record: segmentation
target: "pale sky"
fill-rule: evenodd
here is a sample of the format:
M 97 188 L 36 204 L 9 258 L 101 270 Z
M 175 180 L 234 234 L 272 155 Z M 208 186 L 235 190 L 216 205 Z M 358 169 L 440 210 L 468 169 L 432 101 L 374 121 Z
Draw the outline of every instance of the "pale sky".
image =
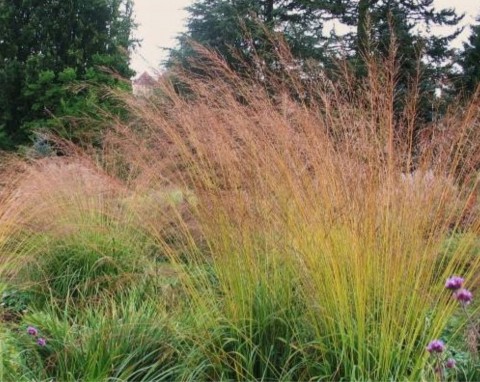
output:
M 136 36 L 143 40 L 142 45 L 132 57 L 132 67 L 139 74 L 146 70 L 153 72 L 160 69 L 162 61 L 167 57 L 167 52 L 161 48 L 170 48 L 176 45 L 175 37 L 180 33 L 185 30 L 185 22 L 188 15 L 183 9 L 187 6 L 191 4 L 194 0 L 134 0 L 135 6 L 136 20 L 139 25 Z M 455 7 L 458 13 L 466 13 L 464 24 L 472 24 L 477 16 L 480 15 L 480 0 L 435 0 L 434 3 L 437 9 L 451 7 Z M 464 39 L 471 33 L 467 27 L 460 39 Z M 459 45 L 460 41 L 456 43 Z

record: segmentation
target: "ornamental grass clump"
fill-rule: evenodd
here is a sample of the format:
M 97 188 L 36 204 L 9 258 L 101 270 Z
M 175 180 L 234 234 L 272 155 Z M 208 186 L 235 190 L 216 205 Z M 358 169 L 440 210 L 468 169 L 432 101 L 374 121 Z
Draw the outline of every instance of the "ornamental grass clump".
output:
M 32 303 L 38 307 L 51 301 L 67 303 L 94 298 L 103 293 L 111 294 L 135 284 L 137 276 L 150 271 L 155 245 L 152 239 L 133 223 L 135 215 L 125 200 L 129 194 L 124 186 L 106 173 L 88 158 L 83 158 L 72 153 L 72 157 L 48 158 L 36 161 L 32 164 L 26 164 L 14 174 L 10 174 L 15 180 L 16 186 L 6 198 L 5 211 L 0 222 L 10 229 L 10 234 L 0 247 L 3 263 L 3 280 L 32 294 Z
M 196 204 L 186 203 L 188 220 L 178 211 L 177 231 L 185 244 L 181 257 L 164 239 L 151 220 L 145 220 L 145 229 L 158 237 L 172 263 L 189 264 L 181 278 L 194 317 L 201 317 L 196 332 L 199 358 L 188 367 L 213 378 L 259 379 L 268 374 L 271 378 L 373 380 L 421 379 L 426 371 L 425 343 L 441 334 L 455 305 L 438 287 L 450 274 L 462 271 L 466 279 L 478 280 L 480 258 L 468 256 L 480 229 L 476 198 L 479 180 L 480 139 L 478 97 L 467 107 L 452 107 L 443 120 L 423 125 L 417 115 L 417 88 L 399 110 L 397 101 L 395 60 L 369 61 L 366 81 L 354 83 L 348 72 L 334 84 L 313 69 L 302 71 L 288 55 L 280 57 L 274 71 L 260 65 L 252 78 L 233 73 L 220 58 L 203 50 L 203 61 L 196 63 L 197 74 L 179 72 L 158 82 L 157 98 L 127 101 L 138 119 L 134 128 L 119 125 L 107 138 L 106 162 L 123 162 L 122 168 L 135 169 L 134 177 L 150 180 L 149 188 L 168 186 L 191 190 Z M 285 355 L 293 354 L 300 359 L 293 375 L 283 357 L 275 359 L 267 349 L 277 348 L 280 335 L 268 329 L 269 336 L 258 336 L 274 318 L 285 323 L 289 331 Z M 462 234 L 458 248 L 447 255 L 443 250 L 451 235 Z M 215 331 L 218 322 L 226 323 L 228 330 Z M 250 363 L 253 348 L 261 362 Z M 258 305 L 258 288 L 262 288 L 262 304 Z M 183 96 L 175 90 L 187 89 Z

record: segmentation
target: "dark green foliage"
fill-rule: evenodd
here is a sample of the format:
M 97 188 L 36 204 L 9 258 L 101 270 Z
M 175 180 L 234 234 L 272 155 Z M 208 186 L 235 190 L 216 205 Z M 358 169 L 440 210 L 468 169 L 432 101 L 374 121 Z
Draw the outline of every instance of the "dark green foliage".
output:
M 187 33 L 179 38 L 180 48 L 171 51 L 169 65 L 179 61 L 185 66 L 189 67 L 189 60 L 196 55 L 189 42 L 194 41 L 214 50 L 221 55 L 235 69 L 239 71 L 245 70 L 245 64 L 254 65 L 268 65 L 270 70 L 274 68 L 276 55 L 271 40 L 272 34 L 279 33 L 288 44 L 294 56 L 302 59 L 309 58 L 321 59 L 323 55 L 322 44 L 325 42 L 322 33 L 324 15 L 326 14 L 324 1 L 318 1 L 314 2 L 305 0 L 290 1 L 268 0 L 241 0 L 237 1 L 223 0 L 197 0 L 188 9 L 190 16 L 187 26 Z
M 301 346 L 310 339 L 306 336 L 303 318 L 304 307 L 292 301 L 283 304 L 266 287 L 259 284 L 254 292 L 254 297 L 249 308 L 251 317 L 247 319 L 237 319 L 224 316 L 218 318 L 218 322 L 214 328 L 210 328 L 206 336 L 193 342 L 192 355 L 192 365 L 188 368 L 195 371 L 187 371 L 185 378 L 197 378 L 209 380 L 256 380 L 260 381 L 297 380 L 311 379 L 314 361 L 306 354 L 307 346 Z M 219 353 L 224 356 L 218 358 Z
M 464 43 L 464 48 L 459 63 L 463 70 L 461 84 L 466 92 L 470 93 L 474 92 L 477 86 L 480 82 L 480 15 L 477 19 L 477 24 L 471 26 L 471 33 L 468 39 L 468 42 Z
M 1 298 L 1 303 L 0 305 L 2 310 L 1 313 L 2 318 L 4 321 L 15 320 L 19 318 L 23 314 L 27 311 L 32 299 L 32 295 L 27 291 L 18 290 L 13 288 L 12 289 L 8 289 L 3 292 Z
M 272 41 L 279 35 L 287 42 L 293 56 L 299 65 L 305 63 L 305 59 L 315 59 L 320 61 L 320 66 L 327 70 L 340 53 L 346 55 L 359 77 L 365 76 L 367 71 L 366 57 L 371 59 L 373 54 L 382 61 L 391 56 L 392 43 L 398 48 L 394 57 L 398 66 L 396 94 L 396 109 L 400 111 L 413 82 L 420 87 L 422 96 L 419 100 L 418 115 L 423 120 L 433 120 L 432 105 L 439 103 L 435 98 L 435 92 L 450 76 L 452 67 L 449 60 L 454 55 L 448 44 L 462 31 L 458 27 L 449 35 L 437 36 L 430 32 L 432 26 L 457 26 L 463 16 L 458 16 L 453 9 L 435 10 L 432 0 L 408 0 L 390 1 L 368 0 L 316 0 L 312 1 L 242 0 L 197 0 L 187 9 L 190 13 L 186 33 L 179 38 L 180 48 L 171 51 L 169 65 L 179 61 L 185 68 L 205 74 L 201 67 L 192 64 L 192 58 L 198 57 L 190 42 L 197 42 L 219 53 L 232 68 L 238 72 L 248 71 L 261 78 L 265 78 L 264 69 L 281 71 L 292 65 L 281 65 L 276 47 Z M 332 20 L 349 28 L 351 32 L 341 35 L 332 31 L 328 36 L 324 29 L 324 24 Z
M 196 0 L 193 5 L 187 8 L 190 13 L 186 34 L 180 37 L 180 49 L 172 51 L 172 58 L 189 58 L 193 53 L 186 43 L 187 39 L 193 40 L 216 50 L 231 64 L 237 63 L 233 49 L 247 57 L 255 51 L 265 54 L 269 54 L 264 32 L 269 31 L 281 34 L 289 44 L 293 55 L 300 58 L 326 59 L 322 45 L 329 39 L 323 29 L 325 21 L 335 20 L 344 25 L 355 28 L 353 31 L 340 37 L 347 50 L 360 59 L 373 50 L 385 54 L 389 49 L 392 32 L 395 34 L 402 62 L 416 61 L 422 53 L 433 63 L 440 64 L 453 53 L 448 48 L 448 43 L 458 35 L 459 29 L 444 37 L 435 36 L 430 33 L 427 38 L 423 38 L 418 30 L 419 25 L 428 28 L 437 25 L 456 26 L 463 16 L 458 17 L 453 9 L 434 10 L 433 0 L 414 1 L 410 0 L 389 1 L 367 0 L 316 0 L 312 1 L 298 0 L 294 1 L 262 0 Z
M 399 111 L 413 82 L 420 87 L 421 98 L 418 107 L 418 116 L 424 120 L 432 120 L 433 116 L 431 112 L 433 103 L 438 103 L 435 99 L 435 90 L 442 87 L 452 71 L 451 59 L 455 53 L 449 46 L 450 42 L 457 37 L 462 30 L 458 27 L 450 34 L 443 36 L 436 36 L 429 29 L 434 26 L 447 26 L 456 27 L 463 17 L 457 15 L 454 9 L 447 9 L 435 10 L 432 0 L 398 0 L 393 1 L 361 0 L 352 1 L 339 0 L 334 16 L 338 21 L 350 27 L 353 31 L 343 36 L 335 37 L 344 44 L 357 71 L 360 76 L 365 75 L 367 70 L 365 60 L 373 55 L 385 59 L 391 56 L 392 41 L 396 47 L 396 53 L 394 57 L 398 65 L 397 86 L 396 91 L 397 107 Z
M 368 0 L 337 0 L 332 2 L 337 4 L 337 8 L 332 8 L 332 16 L 344 24 L 356 28 L 354 32 L 347 35 L 350 39 L 349 47 L 358 54 L 366 54 L 379 43 L 385 49 L 385 43 L 389 43 L 391 31 L 395 33 L 400 42 L 410 34 L 411 43 L 415 40 L 420 40 L 420 33 L 415 28 L 421 25 L 427 28 L 436 25 L 456 26 L 463 16 L 458 17 L 453 9 L 436 10 L 433 5 L 433 0 L 400 0 L 390 1 Z M 446 52 L 446 44 L 458 35 L 459 29 L 453 33 L 443 38 L 436 37 L 430 34 L 424 42 L 426 46 L 426 54 L 435 59 L 441 59 Z M 387 27 L 390 20 L 393 29 Z
M 98 117 L 98 107 L 106 108 L 117 114 L 120 112 L 115 102 L 105 98 L 106 88 L 130 86 L 115 77 L 128 78 L 134 74 L 129 68 L 128 50 L 136 45 L 130 36 L 133 28 L 131 0 L 77 0 L 67 1 L 51 0 L 47 1 L 31 0 L 1 0 L 0 8 L 0 146 L 4 148 L 27 142 L 33 129 L 68 127 L 62 132 L 71 137 L 79 137 L 85 135 L 81 128 L 91 128 L 92 122 L 84 123 L 85 117 Z
M 140 302 L 128 295 L 117 301 L 106 299 L 98 306 L 88 306 L 79 311 L 70 307 L 60 310 L 47 306 L 43 312 L 35 312 L 25 317 L 24 322 L 37 328 L 40 335 L 48 340 L 44 348 L 37 346 L 35 338 L 22 334 L 22 347 L 29 350 L 23 351 L 20 357 L 24 358 L 28 357 L 35 361 L 30 367 L 41 371 L 44 375 L 37 375 L 35 380 L 81 381 L 145 381 L 172 380 L 171 375 L 172 366 L 180 361 L 172 344 L 175 340 L 174 333 L 170 328 L 165 316 L 152 299 Z M 17 381 L 20 376 L 14 374 L 10 377 Z

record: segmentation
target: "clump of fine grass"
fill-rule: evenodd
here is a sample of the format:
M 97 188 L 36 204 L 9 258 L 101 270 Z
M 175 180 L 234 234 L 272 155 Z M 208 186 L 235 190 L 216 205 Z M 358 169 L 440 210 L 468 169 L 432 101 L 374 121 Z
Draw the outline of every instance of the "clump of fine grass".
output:
M 257 73 L 265 82 L 238 76 L 213 54 L 206 54 L 201 77 L 179 72 L 178 77 L 189 91 L 189 98 L 177 95 L 168 79 L 159 85 L 159 99 L 130 103 L 145 128 L 134 130 L 122 127 L 112 134 L 111 153 L 136 167 L 138 176 L 162 171 L 162 181 L 192 190 L 198 202 L 189 209 L 195 223 L 195 234 L 179 213 L 177 227 L 183 232 L 190 251 L 190 263 L 211 268 L 209 277 L 187 272 L 182 281 L 191 299 L 192 313 L 200 319 L 203 339 L 219 321 L 229 323 L 220 340 L 224 345 L 205 349 L 207 358 L 221 365 L 212 378 L 278 378 L 289 375 L 287 358 L 298 349 L 304 366 L 298 375 L 307 378 L 362 379 L 417 379 L 424 376 L 427 355 L 424 347 L 432 339 L 441 335 L 454 306 L 442 290 L 445 278 L 459 271 L 474 285 L 478 282 L 480 258 L 467 256 L 480 229 L 478 209 L 472 201 L 478 191 L 479 118 L 476 98 L 469 107 L 454 109 L 443 120 L 429 127 L 435 133 L 426 140 L 416 133 L 423 128 L 415 114 L 415 90 L 403 113 L 394 107 L 396 66 L 393 60 L 369 63 L 369 77 L 362 83 L 333 84 L 321 77 L 311 82 L 286 56 L 279 59 L 283 77 L 275 77 L 274 73 Z M 445 252 L 443 247 L 452 233 L 465 232 L 461 249 Z M 274 362 L 268 348 L 276 348 L 283 337 L 291 348 Z M 265 317 L 287 322 L 290 332 L 277 333 Z M 172 262 L 183 263 L 175 250 L 167 251 Z M 162 240 L 161 233 L 146 221 L 146 228 Z M 264 303 L 258 304 L 258 288 L 264 288 Z M 263 330 L 269 332 L 268 345 L 262 344 Z M 252 362 L 253 353 L 264 363 L 257 367 Z M 199 251 L 196 243 L 202 242 L 207 250 Z
M 4 260 L 4 275 L 10 286 L 34 293 L 33 302 L 37 307 L 52 300 L 64 303 L 95 298 L 101 293 L 111 294 L 137 282 L 138 275 L 151 272 L 157 254 L 155 243 L 141 229 L 133 224 L 134 216 L 126 201 L 128 194 L 126 189 L 98 169 L 91 163 L 77 159 L 61 158 L 41 160 L 17 174 L 18 186 L 10 196 L 4 224 L 10 227 L 11 233 L 1 247 Z
M 47 238 L 43 238 L 35 243 L 40 247 L 36 253 L 36 259 L 20 269 L 16 279 L 29 284 L 23 285 L 36 293 L 36 303 L 46 296 L 58 300 L 63 300 L 83 298 L 106 291 L 111 294 L 120 284 L 131 283 L 134 276 L 147 268 L 140 266 L 134 252 L 140 248 L 132 246 L 126 246 L 119 237 L 111 236 L 104 237 L 94 234 L 86 237 L 84 232 L 83 237 L 67 238 L 62 241 L 49 242 Z
M 9 380 L 158 380 L 171 378 L 178 364 L 173 317 L 167 319 L 167 312 L 173 313 L 180 294 L 174 293 L 177 271 L 168 265 L 157 241 L 138 224 L 141 215 L 148 207 L 138 202 L 145 197 L 110 176 L 91 160 L 71 152 L 67 157 L 42 159 L 16 167 L 16 172 L 11 174 L 16 184 L 4 192 L 5 204 L 1 206 L 0 225 L 7 233 L 0 245 L 2 257 L 2 279 L 4 290 L 17 292 L 11 299 L 28 295 L 28 300 L 19 313 L 15 306 L 2 306 L 2 337 L 0 343 L 6 350 L 2 363 L 2 378 Z M 35 327 L 46 341 L 46 345 L 38 345 L 37 340 L 25 332 L 26 325 Z M 170 199 L 165 191 L 161 203 L 165 205 L 180 203 L 178 195 Z M 14 320 L 4 318 L 14 310 Z
M 27 314 L 21 326 L 22 333 L 10 334 L 10 338 L 18 345 L 17 352 L 3 360 L 4 368 L 4 378 L 11 380 L 48 380 L 52 379 L 65 381 L 92 380 L 125 380 L 146 381 L 168 379 L 174 375 L 175 367 L 178 362 L 178 353 L 172 345 L 175 341 L 175 331 L 169 324 L 161 303 L 152 299 L 137 300 L 136 289 L 132 288 L 130 293 L 120 296 L 113 300 L 105 299 L 100 307 L 98 305 L 86 306 L 80 311 L 71 306 L 62 311 L 52 306 Z M 29 334 L 25 329 L 27 325 L 34 332 Z M 7 342 L 3 342 L 4 346 L 12 346 Z M 39 338 L 45 341 L 39 344 Z M 76 311 L 69 312 L 70 308 Z

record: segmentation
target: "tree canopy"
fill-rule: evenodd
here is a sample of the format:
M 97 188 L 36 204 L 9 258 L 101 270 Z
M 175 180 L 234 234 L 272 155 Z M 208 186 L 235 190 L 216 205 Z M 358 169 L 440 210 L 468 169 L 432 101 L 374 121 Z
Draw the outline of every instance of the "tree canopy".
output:
M 180 49 L 173 53 L 192 53 L 184 50 L 183 42 L 188 38 L 219 51 L 227 60 L 232 59 L 231 48 L 246 50 L 252 42 L 258 44 L 261 39 L 258 22 L 262 22 L 273 31 L 281 33 L 290 44 L 293 54 L 303 58 L 308 57 L 321 58 L 323 44 L 330 37 L 325 28 L 325 23 L 333 20 L 350 28 L 350 33 L 337 35 L 351 52 L 359 55 L 367 53 L 367 45 L 375 49 L 384 48 L 390 41 L 389 36 L 391 32 L 395 33 L 399 42 L 407 42 L 399 45 L 409 47 L 421 39 L 424 44 L 425 52 L 433 61 L 442 61 L 448 53 L 448 43 L 459 34 L 460 28 L 448 35 L 440 37 L 430 33 L 431 26 L 456 26 L 463 16 L 458 16 L 454 9 L 446 9 L 436 10 L 432 0 L 243 0 L 197 0 L 187 9 L 190 14 L 187 25 L 187 32 L 179 38 L 181 44 Z
M 215 50 L 236 70 L 242 70 L 241 64 L 251 61 L 252 52 L 259 54 L 264 62 L 269 63 L 269 57 L 276 54 L 264 33 L 280 34 L 290 47 L 292 55 L 301 63 L 310 58 L 316 59 L 322 68 L 329 68 L 331 62 L 341 54 L 352 63 L 358 76 L 365 74 L 365 59 L 374 55 L 381 58 L 388 57 L 393 35 L 396 43 L 396 60 L 399 68 L 397 86 L 398 99 L 406 92 L 409 82 L 417 80 L 419 69 L 422 75 L 420 83 L 424 94 L 434 98 L 435 89 L 451 72 L 453 52 L 449 44 L 461 31 L 458 25 L 463 16 L 456 13 L 454 9 L 436 9 L 432 0 L 195 0 L 188 10 L 190 14 L 187 25 L 187 32 L 179 37 L 179 48 L 171 51 L 170 62 L 179 62 L 189 69 L 189 59 L 195 56 L 195 51 L 189 44 L 190 40 Z M 450 33 L 445 35 L 431 32 L 434 26 L 451 26 Z M 429 101 L 424 99 L 424 115 L 428 118 Z M 332 30 L 332 23 L 338 26 Z
M 188 67 L 188 59 L 196 54 L 189 44 L 189 40 L 197 42 L 221 54 L 235 69 L 240 70 L 241 63 L 251 61 L 253 55 L 260 55 L 264 61 L 269 61 L 271 47 L 269 34 L 280 33 L 288 43 L 294 56 L 304 59 L 308 58 L 323 59 L 323 46 L 326 39 L 323 33 L 323 24 L 328 14 L 328 1 L 322 0 L 311 1 L 307 0 L 196 0 L 188 9 L 190 16 L 187 23 L 187 32 L 179 37 L 179 48 L 171 51 L 170 64 L 174 62 L 180 62 Z
M 60 119 L 74 137 L 81 130 L 83 117 L 89 113 L 93 116 L 95 107 L 102 103 L 114 107 L 113 103 L 102 96 L 100 87 L 124 86 L 117 76 L 128 78 L 134 74 L 129 67 L 129 50 L 137 43 L 132 39 L 133 19 L 132 0 L 0 0 L 0 146 L 9 147 L 26 142 L 34 129 L 56 125 Z M 68 117 L 66 122 L 62 117 Z
M 464 49 L 460 57 L 459 63 L 463 70 L 462 79 L 461 83 L 465 90 L 469 93 L 473 92 L 480 83 L 480 15 L 477 19 L 477 24 L 472 25 L 470 35 L 467 42 L 464 43 Z

